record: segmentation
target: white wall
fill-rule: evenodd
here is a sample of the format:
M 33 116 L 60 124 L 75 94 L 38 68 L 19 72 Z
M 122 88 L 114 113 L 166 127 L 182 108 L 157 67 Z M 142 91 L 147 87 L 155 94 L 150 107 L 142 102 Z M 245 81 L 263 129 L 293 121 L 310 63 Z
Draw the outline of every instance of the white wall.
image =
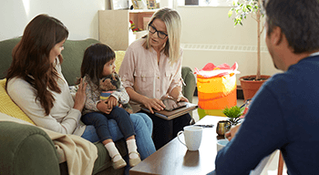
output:
M 180 6 L 176 9 L 180 14 L 182 18 L 182 43 L 187 44 L 214 44 L 237 45 L 246 45 L 257 46 L 257 25 L 256 21 L 249 17 L 243 22 L 244 26 L 234 26 L 233 20 L 226 15 L 231 7 L 202 7 Z M 195 68 L 202 69 L 206 64 L 210 62 L 216 65 L 216 66 L 225 63 L 232 65 L 236 62 L 238 63 L 241 74 L 236 77 L 238 78 L 245 75 L 256 75 L 257 53 L 253 52 L 240 52 L 220 51 L 200 50 L 184 49 L 183 65 L 189 66 L 193 69 Z M 274 67 L 270 56 L 266 48 L 265 50 L 261 55 L 261 74 L 272 75 L 278 72 Z M 263 32 L 261 42 L 262 46 L 266 47 Z M 238 80 L 236 84 L 240 84 Z
M 69 39 L 75 40 L 82 39 L 91 38 L 98 39 L 98 10 L 104 10 L 106 6 L 106 0 L 0 0 L 0 41 L 11 38 L 21 36 L 26 25 L 36 16 L 43 13 L 47 14 L 51 16 L 55 17 L 60 20 L 66 25 L 69 30 Z
M 29 21 L 39 14 L 44 13 L 57 18 L 63 22 L 68 27 L 70 34 L 68 38 L 74 40 L 90 38 L 98 39 L 98 10 L 109 9 L 109 0 L 56 0 L 52 1 L 48 0 L 0 0 L 0 41 L 11 38 L 21 36 L 25 27 Z M 233 27 L 233 20 L 228 18 L 227 14 L 229 7 L 187 7 L 176 7 L 182 18 L 182 43 L 205 44 L 256 45 L 256 22 L 249 18 L 244 21 L 244 26 Z M 196 67 L 202 69 L 206 63 L 211 62 L 217 65 L 224 63 L 233 64 L 238 61 L 240 74 L 237 77 L 256 73 L 256 53 L 250 52 L 205 51 L 197 51 L 184 49 L 184 56 L 183 65 L 189 66 L 193 69 Z M 268 52 L 263 52 L 261 57 L 262 61 L 261 73 L 271 75 L 279 71 L 274 68 Z M 262 45 L 265 46 L 264 39 L 262 36 Z

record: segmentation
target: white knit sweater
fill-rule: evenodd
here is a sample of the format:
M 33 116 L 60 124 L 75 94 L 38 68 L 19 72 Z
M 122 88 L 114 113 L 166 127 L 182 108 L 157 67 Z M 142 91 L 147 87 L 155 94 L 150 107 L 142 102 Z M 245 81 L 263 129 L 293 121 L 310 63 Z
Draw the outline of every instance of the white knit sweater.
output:
M 7 91 L 12 100 L 25 112 L 36 125 L 57 132 L 65 134 L 73 134 L 81 136 L 85 130 L 85 126 L 80 120 L 81 116 L 81 112 L 78 110 L 73 108 L 74 102 L 69 90 L 68 84 L 62 74 L 61 70 L 61 66 L 56 58 L 57 61 L 56 68 L 61 78 L 58 80 L 58 84 L 61 89 L 61 93 L 52 92 L 55 98 L 54 105 L 49 115 L 45 115 L 45 111 L 38 100 L 35 100 L 36 97 L 35 90 L 29 83 L 24 80 L 20 78 L 13 78 L 8 81 Z

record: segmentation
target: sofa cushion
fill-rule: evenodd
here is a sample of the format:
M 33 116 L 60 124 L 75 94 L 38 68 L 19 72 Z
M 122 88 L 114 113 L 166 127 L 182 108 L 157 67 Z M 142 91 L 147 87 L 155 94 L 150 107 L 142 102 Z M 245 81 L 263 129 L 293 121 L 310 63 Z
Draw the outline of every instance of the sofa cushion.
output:
M 14 103 L 6 92 L 5 87 L 6 79 L 2 79 L 1 81 L 0 79 L 0 112 L 19 119 L 26 121 L 34 125 L 35 125 L 34 123 L 21 109 Z
M 0 174 L 11 175 L 44 175 L 42 174 L 51 175 L 55 175 L 59 174 L 59 168 L 58 163 L 57 156 L 53 142 L 43 130 L 37 127 L 31 125 L 21 124 L 14 122 L 4 121 L 0 122 L 1 133 L 0 138 L 1 142 L 0 147 L 0 156 L 1 154 L 0 163 Z
M 99 41 L 94 39 L 87 39 L 83 40 L 67 40 L 64 44 L 64 50 L 61 52 L 63 57 L 62 70 L 62 72 L 69 85 L 75 85 L 77 78 L 79 78 L 81 74 L 80 71 L 84 53 L 87 47 L 88 47 L 93 44 L 98 43 L 99 43 Z
M 119 71 L 119 69 L 123 60 L 125 55 L 125 51 L 115 51 L 116 58 L 115 62 L 116 70 L 117 74 Z

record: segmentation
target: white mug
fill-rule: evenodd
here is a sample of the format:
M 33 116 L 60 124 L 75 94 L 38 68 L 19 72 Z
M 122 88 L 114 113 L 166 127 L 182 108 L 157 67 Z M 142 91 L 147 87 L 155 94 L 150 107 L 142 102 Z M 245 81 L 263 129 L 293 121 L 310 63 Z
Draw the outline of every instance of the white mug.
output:
M 189 151 L 197 151 L 199 148 L 201 143 L 202 135 L 202 127 L 192 125 L 190 126 L 186 126 L 184 127 L 184 131 L 179 131 L 177 135 L 179 141 L 187 147 Z M 182 140 L 181 142 L 179 135 L 181 134 L 184 133 L 185 144 Z

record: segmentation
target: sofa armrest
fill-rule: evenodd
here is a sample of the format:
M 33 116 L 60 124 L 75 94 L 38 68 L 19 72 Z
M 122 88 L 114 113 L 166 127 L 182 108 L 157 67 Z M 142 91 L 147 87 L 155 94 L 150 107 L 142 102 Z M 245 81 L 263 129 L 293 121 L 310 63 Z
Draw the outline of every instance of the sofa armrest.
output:
M 38 175 L 48 174 L 51 175 L 56 175 L 60 174 L 59 165 L 58 159 L 55 147 L 52 141 L 46 133 L 42 130 L 34 126 L 22 124 L 6 121 L 2 121 L 0 124 L 0 166 L 0 174 L 13 175 L 31 175 L 29 174 Z
M 196 86 L 196 83 L 195 76 L 192 71 L 191 68 L 187 67 L 182 67 L 182 77 L 186 85 L 187 86 L 183 86 L 182 92 L 185 97 L 190 101 L 188 102 L 192 102 L 193 97 Z

